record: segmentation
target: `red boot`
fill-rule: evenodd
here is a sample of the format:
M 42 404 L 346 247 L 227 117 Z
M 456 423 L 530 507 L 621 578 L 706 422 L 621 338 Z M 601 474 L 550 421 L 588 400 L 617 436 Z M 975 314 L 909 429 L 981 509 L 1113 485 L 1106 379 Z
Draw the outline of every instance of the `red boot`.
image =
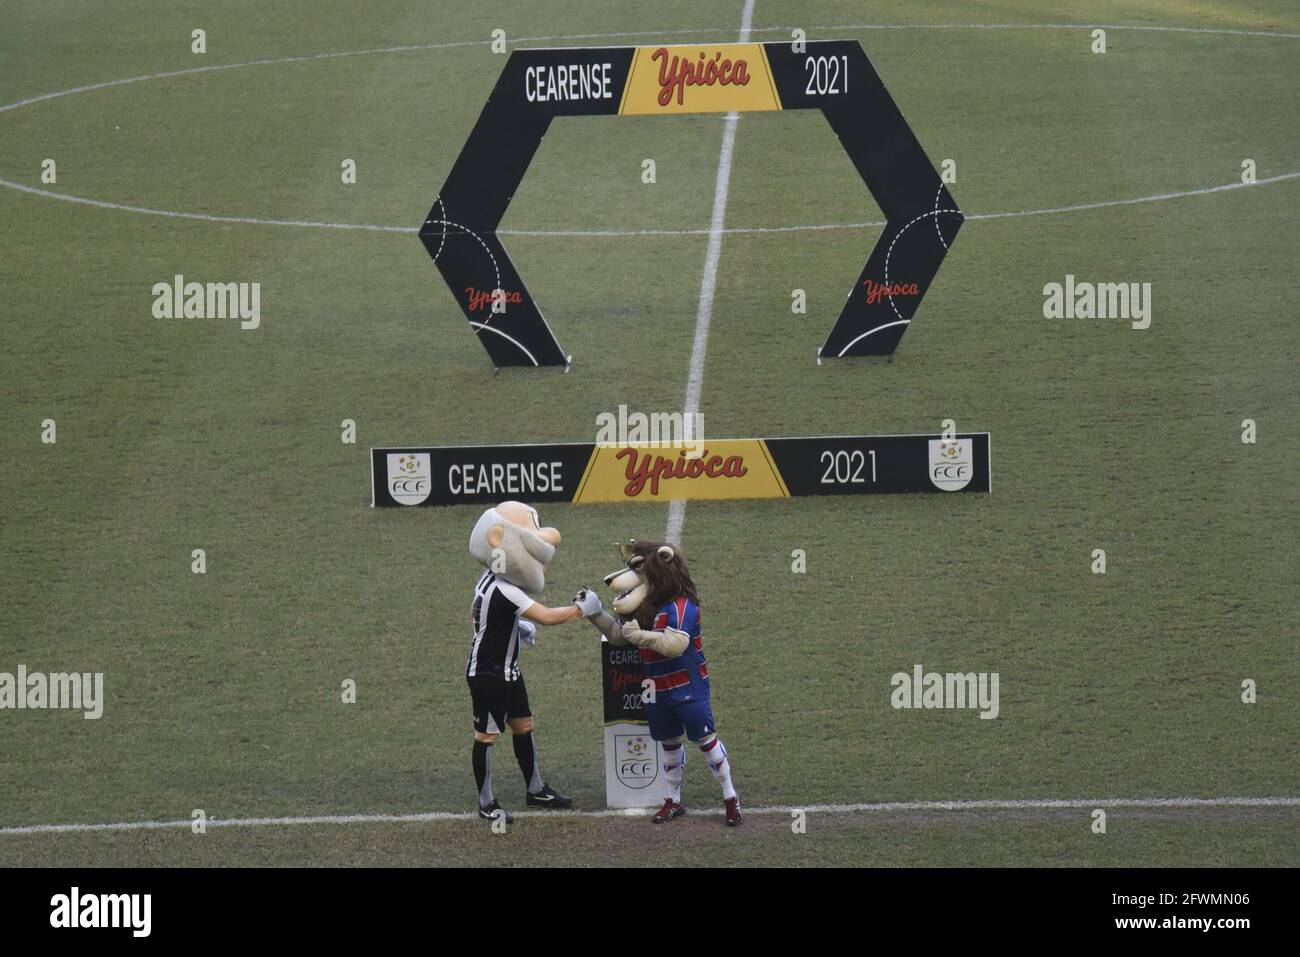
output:
M 743 819 L 740 810 L 740 804 L 738 796 L 725 800 L 725 812 L 726 826 L 731 827 L 736 827 L 741 825 Z
M 657 824 L 665 823 L 677 817 L 684 815 L 686 810 L 683 804 L 674 801 L 668 797 L 661 808 L 652 817 L 652 823 Z

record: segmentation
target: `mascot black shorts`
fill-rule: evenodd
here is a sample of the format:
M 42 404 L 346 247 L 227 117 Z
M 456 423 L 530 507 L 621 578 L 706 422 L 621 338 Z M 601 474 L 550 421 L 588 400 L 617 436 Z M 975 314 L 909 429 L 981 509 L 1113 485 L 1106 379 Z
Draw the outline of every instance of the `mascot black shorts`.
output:
M 531 716 L 526 686 L 522 677 L 510 682 L 494 677 L 476 676 L 467 679 L 471 693 L 474 729 L 480 733 L 499 734 L 506 730 L 508 720 Z

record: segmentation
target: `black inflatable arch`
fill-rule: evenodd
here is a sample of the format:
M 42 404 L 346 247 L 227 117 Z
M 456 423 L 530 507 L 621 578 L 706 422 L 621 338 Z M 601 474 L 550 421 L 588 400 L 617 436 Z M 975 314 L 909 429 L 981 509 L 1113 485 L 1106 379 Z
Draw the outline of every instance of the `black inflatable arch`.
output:
M 957 206 L 857 41 L 816 41 L 797 53 L 789 42 L 628 47 L 525 49 L 512 51 L 496 85 L 420 231 L 420 238 L 496 366 L 554 366 L 570 362 L 539 310 L 497 236 L 497 228 L 553 118 L 572 115 L 640 115 L 757 110 L 820 109 L 888 221 L 819 353 L 819 358 L 893 354 L 964 220 Z

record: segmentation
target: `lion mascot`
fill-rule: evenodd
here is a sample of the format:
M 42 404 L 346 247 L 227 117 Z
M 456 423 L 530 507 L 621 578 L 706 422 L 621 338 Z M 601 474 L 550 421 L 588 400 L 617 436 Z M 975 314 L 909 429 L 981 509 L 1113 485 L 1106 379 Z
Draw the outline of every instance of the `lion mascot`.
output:
M 738 826 L 742 821 L 739 798 L 732 782 L 727 749 L 718 737 L 711 707 L 708 670 L 701 643 L 700 598 L 680 548 L 667 543 L 637 540 L 616 547 L 626 565 L 603 579 L 614 593 L 612 612 L 603 608 L 585 616 L 613 644 L 637 646 L 646 674 L 655 686 L 646 706 L 650 735 L 664 748 L 664 771 L 672 792 L 651 820 L 660 825 L 685 814 L 681 791 L 685 761 L 684 736 L 700 748 L 712 774 L 723 790 L 726 826 Z M 588 597 L 583 591 L 574 600 L 580 603 Z

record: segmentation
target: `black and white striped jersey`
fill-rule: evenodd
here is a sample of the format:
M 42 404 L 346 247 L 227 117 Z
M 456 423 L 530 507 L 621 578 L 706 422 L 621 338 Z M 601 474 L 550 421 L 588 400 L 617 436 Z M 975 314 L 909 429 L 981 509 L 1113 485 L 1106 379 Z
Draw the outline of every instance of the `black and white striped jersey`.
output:
M 518 627 L 519 615 L 534 603 L 523 590 L 499 577 L 489 570 L 478 580 L 471 608 L 472 613 L 473 641 L 466 670 L 466 677 L 493 677 L 509 681 L 519 680 L 520 675 L 518 662 L 520 645 Z

